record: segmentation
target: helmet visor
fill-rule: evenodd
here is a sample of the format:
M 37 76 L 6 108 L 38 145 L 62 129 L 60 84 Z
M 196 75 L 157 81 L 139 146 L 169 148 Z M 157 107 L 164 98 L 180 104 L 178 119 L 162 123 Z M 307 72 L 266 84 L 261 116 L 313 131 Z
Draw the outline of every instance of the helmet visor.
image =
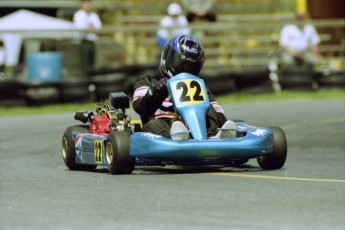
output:
M 173 72 L 174 75 L 184 72 L 186 72 L 194 75 L 198 75 L 203 65 L 203 60 L 198 60 L 198 58 L 188 57 L 177 52 L 168 52 L 166 59 L 166 62 L 171 64 L 167 67 Z

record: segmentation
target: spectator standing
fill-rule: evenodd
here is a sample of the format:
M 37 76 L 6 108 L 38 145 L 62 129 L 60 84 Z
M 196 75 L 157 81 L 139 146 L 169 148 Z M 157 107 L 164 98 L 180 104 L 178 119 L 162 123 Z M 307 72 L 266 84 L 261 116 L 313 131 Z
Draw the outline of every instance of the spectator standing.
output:
M 81 8 L 74 14 L 73 19 L 74 24 L 76 29 L 98 29 L 102 27 L 102 23 L 97 13 L 92 12 L 92 7 L 91 0 L 81 0 L 80 2 Z M 83 33 L 80 38 L 80 54 L 81 70 L 81 74 L 84 76 L 88 75 L 87 70 L 93 67 L 95 63 L 95 42 L 98 38 L 96 34 L 90 33 L 86 33 L 88 34 Z
M 188 22 L 192 23 L 196 19 L 206 20 L 210 22 L 215 22 L 216 20 L 216 14 L 212 12 L 212 8 L 215 2 L 215 0 L 182 0 L 183 7 L 188 10 L 187 11 L 187 18 Z
M 314 67 L 321 57 L 318 51 L 317 45 L 321 42 L 318 34 L 316 30 L 312 24 L 306 23 L 306 15 L 302 13 L 296 14 L 297 24 L 288 24 L 283 27 L 280 34 L 279 44 L 282 49 L 281 61 L 284 66 L 289 66 L 293 65 L 297 66 Z
M 160 27 L 157 32 L 157 42 L 161 49 L 163 49 L 167 41 L 171 38 L 177 35 L 188 35 L 192 32 L 191 31 L 189 27 L 188 21 L 186 17 L 182 15 L 182 10 L 181 6 L 177 3 L 172 3 L 168 5 L 167 11 L 168 15 L 164 17 L 160 20 Z

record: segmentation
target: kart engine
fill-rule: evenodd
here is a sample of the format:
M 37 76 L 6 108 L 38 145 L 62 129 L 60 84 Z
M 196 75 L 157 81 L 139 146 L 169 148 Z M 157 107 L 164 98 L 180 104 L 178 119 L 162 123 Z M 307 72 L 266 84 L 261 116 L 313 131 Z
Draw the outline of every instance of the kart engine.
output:
M 137 127 L 135 124 L 131 124 L 131 117 L 125 114 L 125 109 L 129 107 L 129 99 L 127 95 L 122 92 L 116 93 L 109 93 L 109 99 L 103 102 L 96 103 L 96 115 L 92 112 L 75 112 L 75 119 L 83 122 L 84 123 L 89 123 L 89 132 L 93 134 L 106 135 L 113 131 L 128 131 L 133 133 Z

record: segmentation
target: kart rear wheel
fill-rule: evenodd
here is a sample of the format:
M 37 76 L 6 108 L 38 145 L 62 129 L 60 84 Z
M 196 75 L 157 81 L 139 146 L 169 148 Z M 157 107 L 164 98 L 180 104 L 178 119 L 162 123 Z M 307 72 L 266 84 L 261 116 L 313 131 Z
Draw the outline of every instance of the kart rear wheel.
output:
M 129 153 L 130 133 L 125 131 L 120 131 L 118 132 L 111 132 L 108 136 L 106 144 L 106 163 L 109 170 L 111 174 L 131 174 L 134 169 L 135 163 L 135 158 L 130 156 Z
M 267 169 L 269 170 L 278 169 L 282 168 L 285 163 L 287 155 L 287 142 L 286 137 L 282 129 L 278 127 L 268 127 L 272 130 L 273 134 L 274 144 L 274 151 L 264 156 L 258 157 L 257 160 L 258 163 L 262 169 Z
M 71 126 L 66 129 L 63 135 L 62 140 L 62 156 L 65 163 L 67 167 L 71 170 L 84 170 L 86 171 L 93 170 L 98 166 L 96 165 L 86 165 L 76 164 L 75 161 L 75 148 L 72 133 L 75 132 L 84 133 L 88 133 L 88 127 L 86 126 Z

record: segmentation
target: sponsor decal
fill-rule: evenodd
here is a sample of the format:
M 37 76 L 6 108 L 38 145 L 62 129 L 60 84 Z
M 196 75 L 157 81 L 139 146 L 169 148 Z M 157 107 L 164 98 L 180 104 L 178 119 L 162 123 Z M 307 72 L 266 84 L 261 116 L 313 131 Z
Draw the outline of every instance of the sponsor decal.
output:
M 191 47 L 186 46 L 188 45 L 182 45 L 182 49 L 188 52 L 194 53 L 197 54 L 197 50 L 198 52 L 197 48 Z
M 268 131 L 267 131 L 263 129 L 259 129 L 259 128 L 255 131 L 250 133 L 257 136 L 265 136 L 266 135 Z
M 75 146 L 76 148 L 81 147 L 82 137 L 81 133 L 80 135 L 79 133 L 76 137 L 75 142 Z
M 188 61 L 196 63 L 195 62 L 197 61 L 192 58 L 184 56 L 186 55 L 181 55 L 181 59 L 187 60 Z
M 82 163 L 84 163 L 82 153 L 81 155 L 82 145 L 82 134 L 78 134 L 76 137 L 75 142 L 74 141 L 75 145 L 76 157 L 78 157 Z
M 154 139 L 163 137 L 161 135 L 157 135 L 152 133 L 147 133 L 149 132 L 145 133 L 142 133 L 141 136 L 142 136 Z

